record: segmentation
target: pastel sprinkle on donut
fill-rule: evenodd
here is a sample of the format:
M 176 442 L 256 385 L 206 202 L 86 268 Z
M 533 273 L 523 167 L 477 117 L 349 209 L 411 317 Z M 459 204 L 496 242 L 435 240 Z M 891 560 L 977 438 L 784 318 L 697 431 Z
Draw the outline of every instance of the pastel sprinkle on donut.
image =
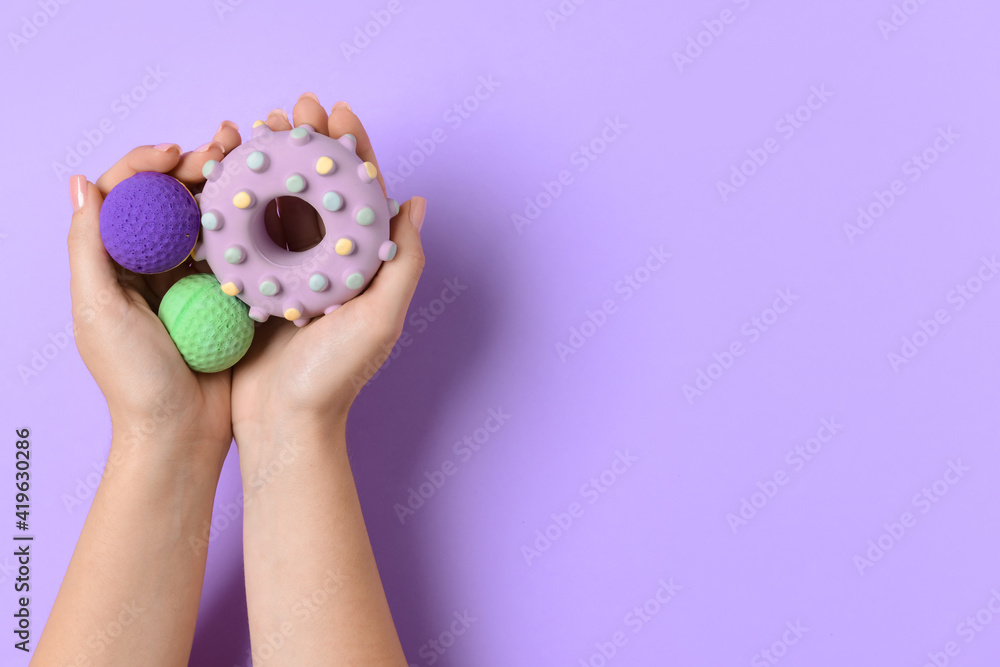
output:
M 201 217 L 201 224 L 206 230 L 213 231 L 219 230 L 222 226 L 222 220 L 221 215 L 214 211 L 206 211 Z
M 243 262 L 246 256 L 242 247 L 238 245 L 233 245 L 225 250 L 225 259 L 230 264 L 239 264 Z
M 242 291 L 242 283 L 239 281 L 231 281 L 223 284 L 221 286 L 222 291 L 226 294 L 230 296 L 235 296 Z
M 233 200 L 233 204 L 240 209 L 246 209 L 253 205 L 253 196 L 249 191 L 241 190 L 234 195 Z
M 377 169 L 373 163 L 369 162 L 365 162 L 358 167 L 358 173 L 363 183 L 371 183 L 378 175 Z
M 332 158 L 328 156 L 322 156 L 315 162 L 315 171 L 321 175 L 327 175 L 331 173 L 335 170 L 336 165 Z
M 292 193 L 300 193 L 306 188 L 306 182 L 303 176 L 299 174 L 293 174 L 285 179 L 285 186 L 288 191 Z
M 276 278 L 266 278 L 259 283 L 259 289 L 260 293 L 266 296 L 273 296 L 277 294 L 279 290 L 279 284 Z
M 345 285 L 351 290 L 359 289 L 364 285 L 364 276 L 359 272 L 351 272 L 345 279 Z
M 343 205 L 343 197 L 338 192 L 330 191 L 323 194 L 322 203 L 324 208 L 329 211 L 337 211 L 341 209 Z
M 375 214 L 373 208 L 365 206 L 359 209 L 356 215 L 356 220 L 360 225 L 365 226 L 371 225 L 375 219 Z
M 294 145 L 301 146 L 307 144 L 310 140 L 311 134 L 307 128 L 302 126 L 290 130 L 289 135 L 290 140 Z
M 338 255 L 345 256 L 349 255 L 354 251 L 355 245 L 352 239 L 347 237 L 343 237 L 338 239 L 335 245 L 335 251 Z
M 326 289 L 329 285 L 329 281 L 326 276 L 320 273 L 315 273 L 310 276 L 308 283 L 311 290 L 315 292 L 320 292 Z
M 254 151 L 247 156 L 246 161 L 247 167 L 253 171 L 258 173 L 266 170 L 267 162 L 266 155 L 260 151 Z

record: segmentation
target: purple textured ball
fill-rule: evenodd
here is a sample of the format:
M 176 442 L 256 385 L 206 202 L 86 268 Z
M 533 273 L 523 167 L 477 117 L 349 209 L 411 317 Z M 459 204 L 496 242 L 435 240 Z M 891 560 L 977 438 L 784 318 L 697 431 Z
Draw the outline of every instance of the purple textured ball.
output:
M 191 252 L 196 242 L 200 226 L 200 213 L 198 205 L 186 187 L 171 176 L 156 172 L 140 172 L 122 181 L 109 192 L 100 210 L 100 234 L 105 247 L 113 259 L 126 269 L 143 274 L 160 273 L 180 265 Z

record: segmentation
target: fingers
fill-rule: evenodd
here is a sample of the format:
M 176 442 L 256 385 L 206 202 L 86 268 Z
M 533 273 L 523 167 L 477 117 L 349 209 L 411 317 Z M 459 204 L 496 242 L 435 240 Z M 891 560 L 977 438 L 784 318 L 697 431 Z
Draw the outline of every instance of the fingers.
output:
M 420 234 L 426 207 L 426 200 L 421 197 L 415 197 L 402 205 L 398 214 L 391 222 L 390 237 L 397 247 L 396 255 L 393 260 L 383 263 L 368 289 L 358 298 L 373 301 L 378 311 L 387 313 L 396 322 L 402 323 L 423 269 L 425 263 Z
M 117 299 L 121 299 L 123 294 L 118 282 L 114 263 L 106 251 L 100 236 L 99 223 L 99 213 L 103 199 L 102 191 L 95 185 L 90 183 L 82 176 L 73 176 L 70 180 L 70 195 L 74 210 L 67 241 L 68 245 L 71 274 L 71 291 L 75 313 L 86 313 L 89 320 L 97 307 L 106 305 Z
M 166 173 L 174 169 L 180 158 L 180 147 L 175 144 L 161 144 L 157 146 L 144 146 L 133 149 L 114 165 L 97 180 L 96 185 L 103 198 L 115 185 L 139 172 L 148 171 L 154 171 Z
M 316 132 L 324 135 L 328 135 L 328 119 L 325 111 L 315 94 L 311 93 L 305 93 L 298 100 L 293 109 L 293 119 L 295 127 L 305 124 L 312 126 Z
M 170 175 L 185 183 L 198 183 L 205 180 L 202 171 L 205 163 L 210 159 L 219 160 L 240 145 L 241 139 L 237 125 L 230 121 L 223 121 L 212 140 L 199 148 L 181 155 L 180 159 L 176 167 L 171 171 Z
M 268 115 L 265 122 L 272 131 L 285 131 L 293 129 L 284 110 L 278 109 L 273 109 Z
M 194 150 L 183 154 L 180 158 L 176 167 L 168 174 L 186 184 L 202 183 L 205 179 L 202 173 L 202 169 L 209 160 L 219 161 L 224 157 L 225 151 L 222 144 L 213 140 Z
M 337 138 L 349 133 L 353 135 L 357 141 L 356 153 L 363 161 L 372 162 L 378 169 L 378 163 L 369 136 L 358 118 L 346 102 L 338 102 L 333 108 L 328 119 L 328 129 L 330 137 Z M 377 178 L 385 195 L 386 188 L 380 168 Z

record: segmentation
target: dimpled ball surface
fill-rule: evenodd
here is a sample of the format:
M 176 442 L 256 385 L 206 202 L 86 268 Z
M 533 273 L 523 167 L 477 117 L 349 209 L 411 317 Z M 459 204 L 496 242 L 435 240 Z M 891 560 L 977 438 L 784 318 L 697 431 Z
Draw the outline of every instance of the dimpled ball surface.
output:
M 181 264 L 194 248 L 200 226 L 200 213 L 197 203 L 184 185 L 170 176 L 156 172 L 140 172 L 122 181 L 109 192 L 100 209 L 100 231 L 102 240 L 110 256 L 122 266 L 136 273 L 148 274 L 164 272 Z
M 194 274 L 181 279 L 168 290 L 161 302 L 158 315 L 187 364 L 192 370 L 209 373 L 227 369 L 239 361 L 249 349 L 253 336 L 253 322 L 248 316 L 248 306 L 238 299 L 223 293 L 218 280 L 212 274 Z

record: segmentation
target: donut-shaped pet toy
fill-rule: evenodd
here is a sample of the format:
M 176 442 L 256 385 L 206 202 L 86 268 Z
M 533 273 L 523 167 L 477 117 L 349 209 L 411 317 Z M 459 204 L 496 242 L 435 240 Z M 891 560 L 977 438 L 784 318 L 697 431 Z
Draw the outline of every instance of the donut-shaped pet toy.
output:
M 202 239 L 194 250 L 194 259 L 206 259 L 226 294 L 236 296 L 249 306 L 249 316 L 260 323 L 275 315 L 304 326 L 311 318 L 332 311 L 361 292 L 384 262 L 394 258 L 397 246 L 389 239 L 389 220 L 399 212 L 398 202 L 383 195 L 374 164 L 362 161 L 356 154 L 356 138 L 351 134 L 335 139 L 322 135 L 306 124 L 287 131 L 273 131 L 261 121 L 255 122 L 251 138 L 220 161 L 209 160 L 202 171 L 208 182 L 197 199 L 201 210 Z M 269 236 L 265 227 L 265 209 L 273 198 L 295 196 L 310 204 L 319 213 L 326 234 L 317 246 L 298 253 L 279 246 Z

